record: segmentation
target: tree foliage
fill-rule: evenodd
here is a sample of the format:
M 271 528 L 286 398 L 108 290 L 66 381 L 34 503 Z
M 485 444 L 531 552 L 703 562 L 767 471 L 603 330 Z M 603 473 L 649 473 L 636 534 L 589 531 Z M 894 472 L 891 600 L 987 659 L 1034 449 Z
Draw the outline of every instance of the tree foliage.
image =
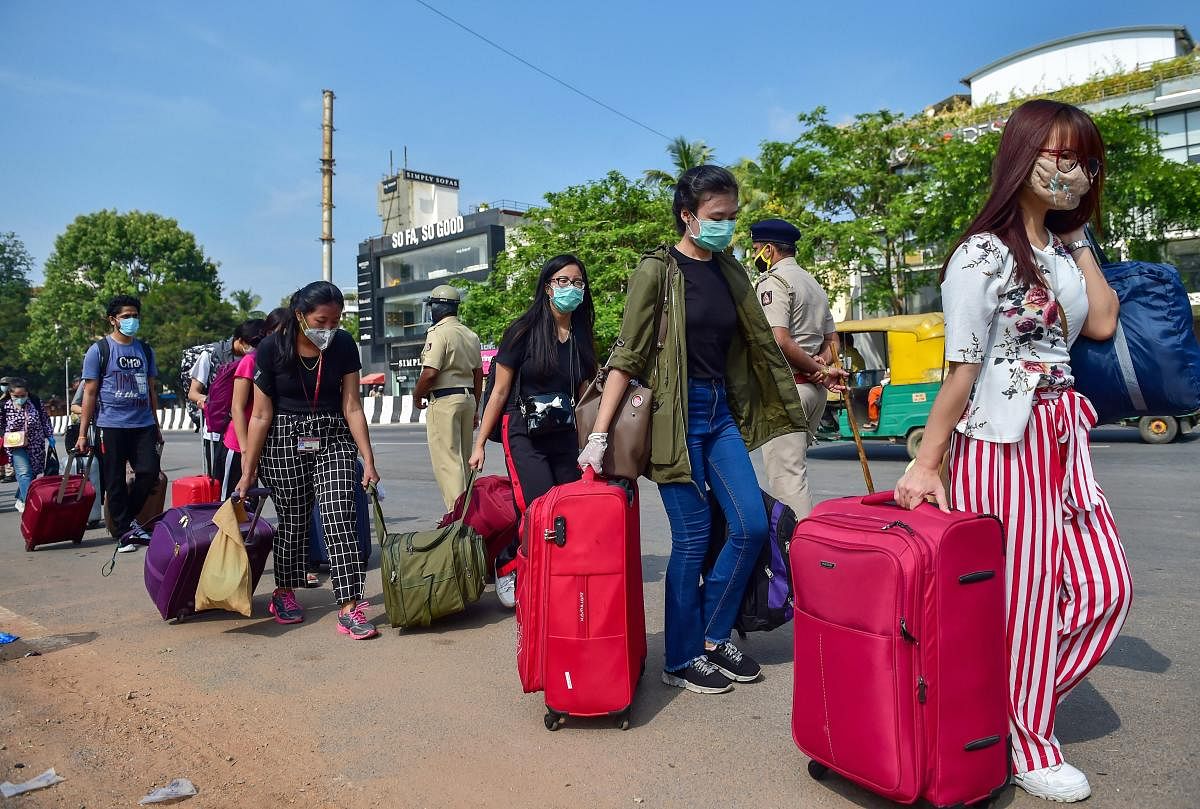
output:
M 33 259 L 15 233 L 0 233 L 0 325 L 0 371 L 0 375 L 25 374 L 28 370 L 19 357 L 19 345 L 28 328 L 27 308 L 31 293 L 29 278 L 34 269 Z
M 589 291 L 596 307 L 596 341 L 602 353 L 616 339 L 622 315 L 628 275 L 635 268 L 642 253 L 658 245 L 678 241 L 672 223 L 670 194 L 659 185 L 631 181 L 614 170 L 601 180 L 545 194 L 546 206 L 530 210 L 526 215 L 527 224 L 509 235 L 507 249 L 497 257 L 494 269 L 486 281 L 465 285 L 469 293 L 462 305 L 462 320 L 479 333 L 484 342 L 498 342 L 505 329 L 532 302 L 536 280 L 547 259 L 564 252 L 576 255 L 585 265 L 589 278 Z
M 239 322 L 254 318 L 265 318 L 265 314 L 259 307 L 263 298 L 251 290 L 239 289 L 231 292 L 227 298 L 233 307 L 235 320 Z
M 677 179 L 682 173 L 691 168 L 712 162 L 715 151 L 702 140 L 689 141 L 682 135 L 672 140 L 666 150 L 671 159 L 673 170 L 669 172 L 658 169 L 649 169 L 644 172 L 645 182 L 662 186 L 667 189 L 673 189 Z
M 89 344 L 107 331 L 105 312 L 107 301 L 117 294 L 138 294 L 143 304 L 141 336 L 154 346 L 165 382 L 170 378 L 183 347 L 229 336 L 234 324 L 233 306 L 223 300 L 216 264 L 207 258 L 191 233 L 180 228 L 176 220 L 137 210 L 122 214 L 110 209 L 77 217 L 56 240 L 53 252 L 45 264 L 45 286 L 29 308 L 30 326 L 21 350 L 27 362 L 38 367 L 57 367 L 66 358 L 79 363 Z

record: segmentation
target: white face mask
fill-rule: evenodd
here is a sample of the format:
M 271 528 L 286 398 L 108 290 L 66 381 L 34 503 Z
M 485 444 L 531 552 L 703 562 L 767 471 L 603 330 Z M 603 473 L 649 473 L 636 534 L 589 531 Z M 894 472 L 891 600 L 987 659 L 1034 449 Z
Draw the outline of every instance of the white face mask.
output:
M 337 330 L 336 328 L 325 329 L 306 327 L 304 329 L 305 336 L 322 352 L 328 348 Z
M 1052 156 L 1040 156 L 1034 165 L 1028 183 L 1037 197 L 1047 203 L 1052 210 L 1072 210 L 1078 207 L 1083 197 L 1090 190 L 1091 182 L 1081 164 L 1077 165 L 1069 172 L 1059 172 L 1057 165 L 1057 159 Z

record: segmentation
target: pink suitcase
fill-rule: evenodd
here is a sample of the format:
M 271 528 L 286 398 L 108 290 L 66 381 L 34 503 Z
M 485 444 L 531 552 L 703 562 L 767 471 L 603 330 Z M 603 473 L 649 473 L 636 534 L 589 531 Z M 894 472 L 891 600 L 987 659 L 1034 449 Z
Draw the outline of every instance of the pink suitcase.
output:
M 810 759 L 809 773 L 820 780 L 830 769 L 889 799 L 905 804 L 924 799 L 937 807 L 985 801 L 1006 785 L 1010 774 L 1005 637 L 1004 536 L 997 518 L 962 512 L 947 514 L 928 504 L 910 512 L 897 507 L 889 493 L 825 501 L 797 526 L 789 551 L 795 604 L 794 651 L 793 739 Z
M 90 454 L 86 470 L 80 475 L 69 474 L 75 465 L 75 453 L 70 452 L 64 470 L 67 474 L 38 478 L 30 483 L 21 520 L 21 529 L 26 551 L 33 551 L 38 545 L 69 541 L 79 545 L 82 541 L 96 495 L 95 490 L 89 478 L 93 458 Z
M 544 690 L 546 729 L 557 731 L 567 716 L 616 716 L 620 729 L 627 729 L 634 692 L 644 668 L 647 651 L 640 552 L 640 517 L 636 483 L 599 480 L 589 468 L 581 480 L 555 487 L 529 505 L 521 529 L 522 536 L 517 581 L 517 663 L 525 692 Z

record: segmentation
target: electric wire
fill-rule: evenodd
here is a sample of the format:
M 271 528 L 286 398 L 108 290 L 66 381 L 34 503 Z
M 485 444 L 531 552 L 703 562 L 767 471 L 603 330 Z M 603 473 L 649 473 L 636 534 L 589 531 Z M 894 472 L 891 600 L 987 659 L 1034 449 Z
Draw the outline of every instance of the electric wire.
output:
M 673 139 L 660 131 L 632 117 L 532 63 L 454 18 L 446 14 L 423 0 L 413 1 L 477 38 L 538 73 L 582 97 L 626 120 L 668 141 Z

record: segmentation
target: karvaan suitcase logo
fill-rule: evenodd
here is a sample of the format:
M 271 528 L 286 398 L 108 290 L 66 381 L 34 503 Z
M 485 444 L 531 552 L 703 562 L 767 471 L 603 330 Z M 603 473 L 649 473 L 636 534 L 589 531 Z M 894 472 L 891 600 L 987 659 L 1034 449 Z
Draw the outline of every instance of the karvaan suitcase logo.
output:
M 836 564 L 832 562 L 822 560 L 819 565 L 824 568 L 831 569 L 835 568 Z
M 585 621 L 585 594 L 581 590 L 579 593 L 579 621 L 582 625 Z

